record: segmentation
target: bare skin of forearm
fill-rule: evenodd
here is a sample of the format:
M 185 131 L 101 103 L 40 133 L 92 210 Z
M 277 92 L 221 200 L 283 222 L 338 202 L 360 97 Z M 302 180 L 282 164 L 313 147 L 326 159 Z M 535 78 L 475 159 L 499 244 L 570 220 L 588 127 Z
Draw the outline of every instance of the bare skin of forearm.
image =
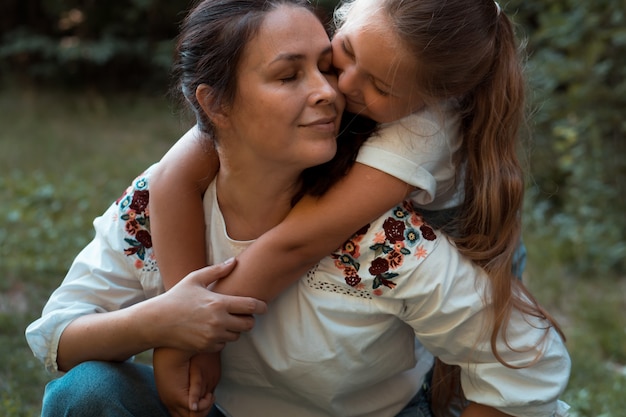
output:
M 201 269 L 190 274 L 179 284 L 172 289 L 158 296 L 119 310 L 109 312 L 89 314 L 76 319 L 67 326 L 60 338 L 57 355 L 57 363 L 64 372 L 82 361 L 95 360 L 121 361 L 148 349 L 162 347 L 185 350 L 191 352 L 215 352 L 221 350 L 226 343 L 236 340 L 239 333 L 250 330 L 253 325 L 252 315 L 263 314 L 266 310 L 266 304 L 255 299 L 228 296 L 208 291 L 207 287 L 217 280 L 226 277 L 233 269 L 235 262 L 228 262 Z
M 461 414 L 461 417 L 512 417 L 508 414 L 506 414 L 494 408 L 475 403 L 471 403 L 468 407 L 465 408 Z
M 145 326 L 145 323 L 154 323 L 158 318 L 160 309 L 158 305 L 150 300 L 118 311 L 82 316 L 70 323 L 63 332 L 59 343 L 57 355 L 57 364 L 60 371 L 66 371 L 83 362 L 91 360 L 122 361 L 126 360 L 132 356 L 154 347 L 156 340 L 161 340 L 160 336 L 154 333 L 158 330 L 158 326 Z M 139 323 L 144 323 L 143 327 Z
M 220 280 L 212 289 L 217 292 L 226 294 L 251 296 L 267 302 L 273 299 L 298 279 L 319 260 L 333 252 L 354 233 L 366 224 L 377 218 L 407 196 L 411 190 L 407 184 L 396 178 L 377 170 L 357 163 L 353 166 L 348 175 L 335 185 L 323 197 L 316 198 L 308 196 L 302 199 L 292 210 L 284 221 L 263 235 L 240 255 L 235 270 L 225 279 Z M 376 195 L 372 197 L 372 190 L 385 190 Z

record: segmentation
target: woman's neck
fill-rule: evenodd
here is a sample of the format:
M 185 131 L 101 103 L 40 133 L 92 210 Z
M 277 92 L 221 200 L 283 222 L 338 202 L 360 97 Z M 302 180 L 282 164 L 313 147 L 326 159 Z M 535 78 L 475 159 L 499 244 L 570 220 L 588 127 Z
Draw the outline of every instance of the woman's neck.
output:
M 224 219 L 229 237 L 236 240 L 254 240 L 281 222 L 291 209 L 291 201 L 297 189 L 297 181 L 282 181 L 275 177 L 256 174 L 245 174 L 241 172 L 231 172 L 221 167 L 216 180 L 216 190 L 219 206 Z

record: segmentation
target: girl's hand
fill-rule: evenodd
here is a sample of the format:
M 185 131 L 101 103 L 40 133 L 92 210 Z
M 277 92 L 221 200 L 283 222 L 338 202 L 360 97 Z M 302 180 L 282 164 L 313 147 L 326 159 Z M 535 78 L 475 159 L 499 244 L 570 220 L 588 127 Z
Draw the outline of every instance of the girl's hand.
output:
M 195 356 L 191 359 L 189 377 L 189 408 L 192 412 L 189 414 L 194 417 L 205 417 L 215 401 L 213 393 L 221 375 L 221 370 L 220 355 L 218 351 L 214 353 L 202 353 Z
M 190 363 L 190 354 L 186 352 L 167 348 L 154 349 L 153 360 L 154 375 L 158 393 L 161 400 L 173 417 L 189 417 L 190 411 L 188 407 L 189 403 Z

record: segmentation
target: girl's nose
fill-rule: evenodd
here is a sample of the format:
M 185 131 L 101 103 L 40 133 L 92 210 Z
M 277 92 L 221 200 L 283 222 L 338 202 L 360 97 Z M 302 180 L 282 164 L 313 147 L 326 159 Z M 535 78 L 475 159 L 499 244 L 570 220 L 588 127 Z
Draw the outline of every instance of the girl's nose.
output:
M 344 94 L 348 96 L 353 96 L 357 94 L 360 88 L 360 83 L 355 66 L 345 66 L 339 73 L 338 80 L 338 87 L 340 91 Z

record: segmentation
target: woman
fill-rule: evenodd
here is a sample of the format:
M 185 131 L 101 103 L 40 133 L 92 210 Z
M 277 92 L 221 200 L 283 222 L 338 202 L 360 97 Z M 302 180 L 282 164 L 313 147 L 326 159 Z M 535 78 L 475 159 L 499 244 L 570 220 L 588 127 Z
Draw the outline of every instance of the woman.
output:
M 497 340 L 503 360 L 514 368 L 507 368 L 495 358 L 480 329 L 488 319 L 489 305 L 482 295 L 487 283 L 482 270 L 461 256 L 443 236 L 433 231 L 410 207 L 401 206 L 359 231 L 334 257 L 328 257 L 276 300 L 268 314 L 257 319 L 256 328 L 223 350 L 224 376 L 217 392 L 217 404 L 231 415 L 392 416 L 413 407 L 412 413 L 422 412 L 410 402 L 427 405 L 421 387 L 433 359 L 423 345 L 448 363 L 462 366 L 465 395 L 478 406 L 469 411 L 504 415 L 494 407 L 514 415 L 548 415 L 557 412 L 557 398 L 567 378 L 570 360 L 556 331 L 540 318 L 514 313 L 508 326 L 510 347 Z M 204 200 L 211 263 L 218 263 L 235 255 L 285 216 L 300 187 L 300 173 L 306 168 L 326 161 L 335 153 L 334 136 L 342 104 L 328 82 L 335 79 L 331 71 L 328 38 L 322 43 L 323 29 L 311 13 L 291 4 L 261 2 L 267 9 L 255 21 L 246 43 L 229 33 L 225 38 L 243 50 L 225 55 L 231 59 L 200 58 L 203 72 L 228 62 L 234 66 L 215 75 L 236 74 L 226 86 L 213 79 L 183 80 L 183 86 L 195 85 L 199 88 L 183 90 L 197 110 L 201 128 L 215 139 L 221 163 L 217 179 L 210 185 Z M 103 217 L 94 249 L 107 242 L 110 251 L 85 254 L 78 261 L 137 284 L 126 286 L 130 291 L 152 294 L 163 290 L 146 251 L 150 247 L 146 232 L 149 173 L 138 180 L 128 194 Z M 101 332 L 78 327 L 82 317 L 71 322 L 62 333 L 56 362 L 66 369 L 91 358 L 81 356 L 87 343 L 102 344 Z M 103 404 L 102 415 L 108 410 L 106 400 L 96 394 L 101 380 L 80 377 L 88 372 L 70 372 L 55 398 L 77 389 L 89 393 L 78 405 Z M 77 281 L 72 271 L 67 281 L 54 296 L 41 321 L 53 321 L 56 301 Z M 88 367 L 112 369 L 108 364 L 96 363 Z M 147 407 L 151 398 L 141 398 L 140 408 Z M 39 322 L 40 332 L 47 332 L 45 323 Z M 117 323 L 100 323 L 113 330 Z M 87 334 L 97 340 L 84 340 Z M 422 344 L 415 344 L 415 333 Z
M 242 194 L 247 196 L 248 207 L 238 204 L 229 211 L 229 232 L 238 238 L 251 239 L 276 224 L 291 207 L 291 201 L 300 186 L 300 175 L 305 168 L 329 161 L 336 153 L 336 139 L 344 100 L 336 92 L 336 78 L 333 72 L 330 41 L 323 27 L 305 2 L 287 0 L 274 2 L 228 0 L 223 2 L 204 1 L 195 10 L 194 16 L 213 19 L 214 35 L 219 39 L 198 70 L 204 87 L 191 97 L 206 113 L 201 119 L 217 140 L 223 159 L 220 175 L 220 203 L 228 208 Z M 76 393 L 81 406 L 80 415 L 121 415 L 125 412 L 155 416 L 167 412 L 156 395 L 151 369 L 127 363 L 91 363 L 87 361 L 124 361 L 133 355 L 152 348 L 168 347 L 194 351 L 216 351 L 252 327 L 252 315 L 265 312 L 265 303 L 249 298 L 224 296 L 197 289 L 227 275 L 233 266 L 225 265 L 196 272 L 164 295 L 159 275 L 154 273 L 154 260 L 142 226 L 147 208 L 147 184 L 139 180 L 134 183 L 132 196 L 123 196 L 96 222 L 97 236 L 76 259 L 63 284 L 51 297 L 43 312 L 42 318 L 29 326 L 26 333 L 29 344 L 50 370 L 73 371 L 49 385 L 43 407 L 43 415 L 60 415 L 57 393 L 76 390 L 75 380 L 81 388 L 96 384 L 97 397 Z M 233 37 L 231 22 L 236 19 L 246 28 Z M 134 402 L 114 401 L 129 391 L 135 395 Z M 99 397 L 106 409 L 89 409 L 90 405 L 98 404 Z M 242 166 L 256 176 L 243 175 Z M 115 230 L 120 221 L 127 227 Z M 263 132 L 272 132 L 271 141 Z

